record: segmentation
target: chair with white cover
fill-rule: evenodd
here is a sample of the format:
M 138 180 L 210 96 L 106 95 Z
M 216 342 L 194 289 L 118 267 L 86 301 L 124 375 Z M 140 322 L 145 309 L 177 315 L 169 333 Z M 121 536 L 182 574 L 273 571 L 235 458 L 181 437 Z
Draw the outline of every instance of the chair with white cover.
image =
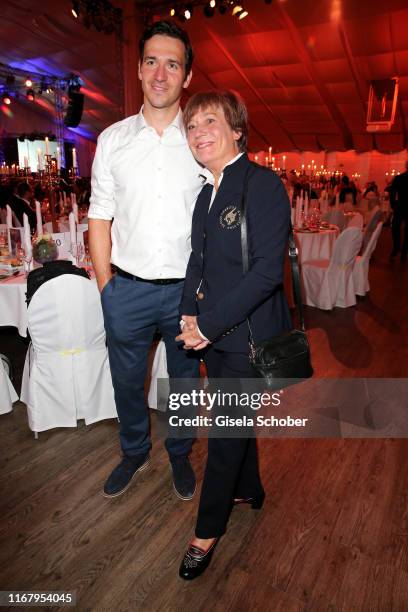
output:
M 57 427 L 76 427 L 78 419 L 84 419 L 87 425 L 104 419 L 117 417 L 105 338 L 105 333 L 99 293 L 95 283 L 80 276 L 65 274 L 47 281 L 35 292 L 28 307 L 28 329 L 32 340 L 26 358 L 23 375 L 21 399 L 27 406 L 29 426 L 36 433 Z
M 361 230 L 363 229 L 364 221 L 362 214 L 356 212 L 351 218 L 347 226 L 348 228 L 352 227 L 356 227 L 360 229 Z
M 353 270 L 353 274 L 354 286 L 356 295 L 363 296 L 370 290 L 368 278 L 369 268 L 369 263 L 371 256 L 375 249 L 383 226 L 383 222 L 379 222 L 376 228 L 372 234 L 368 243 L 362 255 L 357 257 Z
M 330 310 L 335 306 L 345 308 L 356 304 L 352 270 L 356 257 L 361 247 L 362 239 L 362 233 L 360 229 L 353 227 L 344 230 L 336 240 L 332 255 L 330 260 L 312 260 L 303 262 L 301 270 L 304 294 L 304 304 L 326 310 Z
M 11 412 L 13 403 L 19 399 L 17 394 L 3 364 L 3 361 L 0 357 L 0 414 L 5 414 Z
M 328 212 L 324 214 L 322 220 L 339 227 L 340 233 L 346 226 L 347 220 L 344 214 L 341 210 L 335 208 L 331 208 Z
M 377 227 L 378 223 L 383 220 L 383 213 L 378 205 L 370 210 L 366 218 L 366 226 L 364 230 L 363 243 L 363 253 L 365 250 L 370 240 L 372 235 Z

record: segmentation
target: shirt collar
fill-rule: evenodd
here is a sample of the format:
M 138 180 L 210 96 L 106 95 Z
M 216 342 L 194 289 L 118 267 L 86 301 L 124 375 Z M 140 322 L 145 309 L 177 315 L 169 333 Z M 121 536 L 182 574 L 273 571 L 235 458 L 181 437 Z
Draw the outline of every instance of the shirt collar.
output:
M 144 117 L 143 112 L 144 105 L 142 105 L 140 110 L 138 114 L 136 115 L 135 120 L 135 127 L 136 135 L 138 135 L 142 130 L 150 127 L 146 121 Z M 166 127 L 164 131 L 168 130 L 171 127 L 177 128 L 184 136 L 185 134 L 181 110 L 180 107 L 177 114 L 171 123 Z
M 202 171 L 199 176 L 202 176 L 205 180 L 203 184 L 208 184 L 214 185 L 215 182 L 213 174 L 206 168 L 204 167 Z M 220 177 L 219 183 L 220 183 L 224 173 L 225 168 L 235 163 L 235 162 L 245 153 L 241 152 L 231 160 L 225 165 L 221 174 Z

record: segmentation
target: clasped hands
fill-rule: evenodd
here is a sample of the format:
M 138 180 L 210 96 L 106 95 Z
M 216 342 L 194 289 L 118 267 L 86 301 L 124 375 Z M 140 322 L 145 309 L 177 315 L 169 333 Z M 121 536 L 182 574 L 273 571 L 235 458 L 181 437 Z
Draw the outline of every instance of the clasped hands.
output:
M 182 315 L 182 332 L 176 337 L 176 341 L 182 341 L 184 344 L 184 349 L 187 350 L 192 349 L 197 351 L 201 350 L 210 344 L 208 340 L 203 340 L 198 330 L 197 321 L 197 316 Z

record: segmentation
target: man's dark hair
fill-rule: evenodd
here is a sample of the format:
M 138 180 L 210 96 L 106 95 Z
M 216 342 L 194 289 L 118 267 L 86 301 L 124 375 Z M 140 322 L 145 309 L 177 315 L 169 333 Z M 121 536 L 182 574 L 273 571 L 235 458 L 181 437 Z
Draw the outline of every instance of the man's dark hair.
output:
M 17 188 L 17 192 L 20 197 L 23 197 L 27 192 L 31 192 L 31 188 L 29 184 L 25 182 L 23 182 L 19 184 Z
M 193 51 L 188 34 L 186 31 L 180 28 L 173 22 L 163 20 L 154 23 L 145 30 L 139 42 L 139 48 L 140 60 L 142 61 L 144 54 L 144 49 L 146 41 L 156 35 L 168 36 L 179 40 L 184 44 L 185 50 L 185 76 L 187 77 L 191 70 L 193 61 Z

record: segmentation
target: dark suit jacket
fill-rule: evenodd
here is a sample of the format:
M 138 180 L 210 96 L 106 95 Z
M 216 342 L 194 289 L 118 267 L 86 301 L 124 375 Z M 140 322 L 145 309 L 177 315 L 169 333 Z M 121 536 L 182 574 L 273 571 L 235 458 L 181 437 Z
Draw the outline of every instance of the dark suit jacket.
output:
M 29 223 L 31 228 L 35 230 L 36 224 L 36 214 L 30 207 L 23 199 L 16 195 L 12 195 L 9 199 L 9 203 L 10 207 L 13 211 L 23 227 L 23 214 L 26 213 L 28 217 Z
M 393 210 L 401 214 L 401 216 L 408 217 L 408 171 L 396 176 L 393 180 L 390 191 L 390 203 Z
M 192 225 L 192 251 L 187 270 L 181 309 L 181 314 L 198 315 L 197 323 L 202 333 L 221 350 L 236 352 L 248 352 L 248 329 L 246 318 L 250 315 L 251 327 L 255 342 L 260 342 L 291 328 L 290 314 L 283 290 L 284 257 L 286 249 L 290 220 L 290 206 L 286 191 L 278 176 L 270 170 L 251 163 L 245 153 L 233 164 L 225 168 L 222 182 L 209 212 L 208 211 L 212 190 L 211 185 L 205 185 L 197 199 Z M 247 201 L 247 216 L 250 268 L 247 274 L 243 274 L 241 249 L 239 209 L 245 173 L 250 164 L 254 167 L 249 183 Z

